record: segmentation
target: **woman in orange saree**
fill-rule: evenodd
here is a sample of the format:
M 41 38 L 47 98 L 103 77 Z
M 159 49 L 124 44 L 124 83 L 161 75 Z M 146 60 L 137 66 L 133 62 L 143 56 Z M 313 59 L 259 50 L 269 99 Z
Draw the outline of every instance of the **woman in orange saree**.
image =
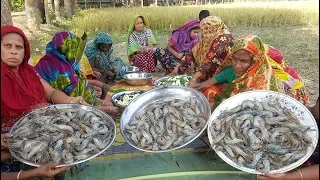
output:
M 254 35 L 247 35 L 237 40 L 231 48 L 231 53 L 226 58 L 222 64 L 217 70 L 214 77 L 215 79 L 219 74 L 227 69 L 232 69 L 230 72 L 235 74 L 234 79 L 230 79 L 229 81 L 215 85 L 210 82 L 212 78 L 202 83 L 197 84 L 195 89 L 204 90 L 203 94 L 207 97 L 211 105 L 212 109 L 214 109 L 225 99 L 239 93 L 251 90 L 269 90 L 284 93 L 290 95 L 294 98 L 301 101 L 306 105 L 308 101 L 308 98 L 305 92 L 303 84 L 299 84 L 303 80 L 293 78 L 290 73 L 285 71 L 281 66 L 273 61 L 272 58 L 267 55 L 266 50 L 267 47 L 260 38 Z M 244 57 L 238 56 L 241 50 L 244 50 L 253 57 L 250 63 L 246 68 L 241 70 L 241 63 Z

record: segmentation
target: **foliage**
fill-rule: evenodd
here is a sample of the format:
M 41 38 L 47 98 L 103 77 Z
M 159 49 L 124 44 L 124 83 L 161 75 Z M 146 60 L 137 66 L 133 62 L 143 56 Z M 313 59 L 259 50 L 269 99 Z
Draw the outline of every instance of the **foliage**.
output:
M 25 1 L 23 0 L 10 0 L 9 2 L 11 10 L 14 11 L 20 11 L 24 10 L 24 5 Z
M 203 9 L 208 9 L 212 15 L 215 15 L 221 18 L 229 28 L 238 27 L 269 27 L 292 26 L 315 26 L 319 24 L 318 20 L 319 15 L 317 2 L 310 2 L 306 1 L 300 2 L 294 2 L 289 1 L 285 2 L 265 2 L 219 4 L 207 6 L 196 6 L 162 7 L 147 7 L 143 8 L 139 7 L 133 8 L 116 8 L 90 9 L 82 11 L 70 22 L 72 26 L 81 28 L 88 32 L 103 31 L 119 31 L 123 32 L 127 30 L 130 20 L 134 14 L 140 14 L 145 16 L 150 25 L 150 28 L 154 30 L 162 30 L 164 29 L 171 30 L 183 24 L 190 19 L 198 18 L 198 13 Z

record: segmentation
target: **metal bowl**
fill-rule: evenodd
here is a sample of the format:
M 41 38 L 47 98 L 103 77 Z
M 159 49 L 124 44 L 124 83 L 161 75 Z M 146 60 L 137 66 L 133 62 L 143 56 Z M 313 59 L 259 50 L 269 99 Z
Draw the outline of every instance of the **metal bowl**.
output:
M 126 73 L 135 73 L 140 71 L 140 68 L 139 68 L 135 66 L 126 66 Z
M 135 86 L 141 86 L 150 84 L 151 81 L 153 76 L 151 73 L 128 73 L 130 74 L 125 74 L 124 77 L 125 81 L 130 85 Z
M 160 78 L 154 81 L 153 84 L 154 86 L 159 87 L 164 87 L 159 85 L 158 85 L 160 81 L 162 81 L 168 78 L 169 78 L 169 76 L 165 76 L 165 77 Z
M 112 132 L 111 135 L 110 142 L 108 142 L 105 148 L 98 153 L 91 156 L 85 159 L 78 161 L 76 161 L 70 164 L 60 164 L 56 167 L 60 167 L 73 165 L 82 163 L 87 161 L 99 155 L 108 149 L 112 144 L 115 139 L 116 133 L 116 126 L 113 119 L 107 114 L 106 113 L 91 106 L 82 105 L 78 104 L 58 104 L 56 105 L 52 105 L 38 109 L 27 114 L 21 118 L 15 124 L 12 128 L 11 128 L 9 133 L 13 133 L 13 132 L 15 128 L 21 121 L 23 119 L 27 116 L 32 116 L 36 114 L 36 113 L 40 113 L 45 111 L 48 110 L 54 110 L 56 111 L 60 109 L 70 108 L 93 112 L 100 115 L 103 119 L 109 123 L 108 126 Z M 34 163 L 22 158 L 18 155 L 12 151 L 11 152 L 10 147 L 9 145 L 9 150 L 12 156 L 18 160 L 22 162 L 31 166 L 39 167 L 41 164 Z
M 145 92 L 147 91 L 144 90 L 133 90 L 129 91 L 124 91 L 114 94 L 111 96 L 111 100 L 114 105 L 118 107 L 124 108 L 128 106 L 129 105 L 124 106 L 117 103 L 115 100 L 118 99 L 126 94 L 136 93 L 140 93 L 140 95 L 139 96 Z M 129 104 L 131 103 L 130 101 Z
M 206 97 L 201 93 L 191 88 L 180 86 L 170 86 L 167 88 L 158 88 L 150 90 L 144 93 L 137 98 L 132 101 L 126 108 L 122 114 L 120 124 L 120 128 L 122 135 L 126 141 L 133 147 L 139 150 L 147 152 L 166 152 L 178 149 L 183 147 L 187 145 L 196 139 L 206 128 L 207 124 L 200 130 L 196 136 L 189 141 L 184 144 L 170 149 L 153 151 L 154 150 L 147 150 L 140 148 L 128 137 L 127 133 L 124 132 L 124 128 L 126 124 L 132 121 L 138 112 L 151 103 L 158 100 L 162 100 L 167 98 L 186 99 L 190 97 L 195 97 L 200 112 L 209 117 L 211 113 L 211 108 L 209 103 Z
M 307 131 L 308 135 L 312 138 L 313 141 L 311 147 L 308 148 L 306 155 L 299 160 L 285 167 L 283 167 L 277 170 L 274 170 L 267 172 L 272 174 L 277 173 L 282 173 L 290 171 L 298 167 L 302 164 L 311 156 L 315 149 L 317 144 L 318 138 L 318 128 L 315 120 L 313 116 L 309 110 L 302 104 L 296 100 L 291 97 L 281 93 L 271 91 L 263 90 L 255 90 L 253 91 L 249 91 L 235 95 L 222 102 L 213 112 L 209 119 L 208 127 L 207 131 L 209 140 L 211 145 L 213 145 L 213 141 L 214 137 L 212 136 L 211 127 L 213 122 L 216 121 L 221 112 L 225 112 L 225 110 L 233 108 L 241 104 L 245 100 L 256 100 L 261 101 L 274 96 L 278 98 L 281 105 L 291 111 L 294 115 L 298 117 L 299 120 L 302 125 L 308 126 L 316 131 Z M 262 174 L 262 173 L 253 169 L 241 166 L 232 160 L 221 151 L 213 148 L 218 156 L 222 159 L 227 163 L 237 169 L 244 171 L 248 173 L 257 174 Z

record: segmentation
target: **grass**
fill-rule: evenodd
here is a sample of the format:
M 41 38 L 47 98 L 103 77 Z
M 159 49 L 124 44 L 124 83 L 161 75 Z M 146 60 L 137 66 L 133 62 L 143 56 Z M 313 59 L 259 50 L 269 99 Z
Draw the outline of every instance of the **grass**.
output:
M 293 1 L 288 1 L 286 2 L 267 2 L 245 3 L 220 4 L 204 6 L 158 7 L 153 7 L 119 8 L 90 9 L 81 11 L 71 22 L 64 22 L 73 27 L 78 27 L 83 29 L 89 33 L 93 34 L 98 31 L 119 32 L 125 32 L 133 15 L 138 14 L 145 16 L 152 30 L 171 30 L 183 24 L 190 19 L 197 19 L 201 9 L 208 9 L 212 15 L 215 15 L 221 18 L 229 28 L 244 27 L 270 27 L 293 26 L 317 26 L 319 17 L 318 1 L 303 1 L 299 2 Z

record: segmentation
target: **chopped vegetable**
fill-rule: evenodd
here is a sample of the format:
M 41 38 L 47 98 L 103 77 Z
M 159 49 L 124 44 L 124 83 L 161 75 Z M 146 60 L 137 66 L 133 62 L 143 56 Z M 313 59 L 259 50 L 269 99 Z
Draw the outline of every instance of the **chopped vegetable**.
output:
M 187 86 L 188 83 L 192 77 L 193 76 L 185 75 L 180 75 L 176 76 L 169 76 L 168 78 L 164 79 L 157 83 L 157 86 L 162 86 L 166 84 L 170 85 Z
M 115 99 L 115 103 L 116 103 L 122 106 L 126 106 L 133 100 L 138 97 L 141 93 L 131 93 L 129 94 L 125 94 L 117 99 Z

